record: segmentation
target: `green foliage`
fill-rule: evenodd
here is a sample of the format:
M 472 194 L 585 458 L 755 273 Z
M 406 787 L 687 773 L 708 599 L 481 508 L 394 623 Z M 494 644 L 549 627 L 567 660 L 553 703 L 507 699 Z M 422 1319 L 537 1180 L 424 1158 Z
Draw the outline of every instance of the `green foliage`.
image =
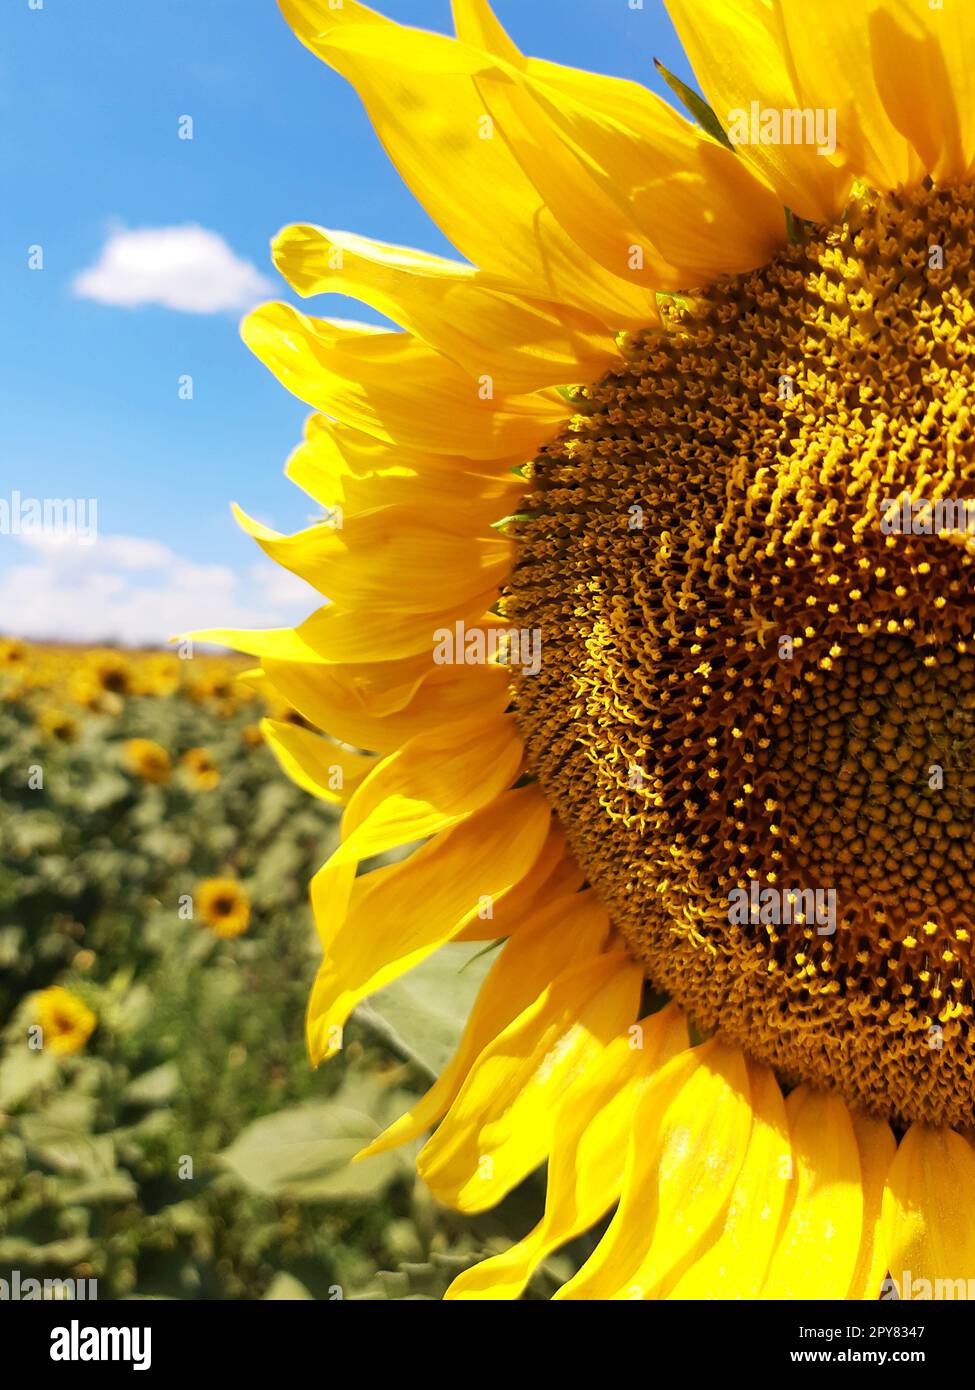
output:
M 324 1299 L 440 1296 L 455 1271 L 524 1232 L 524 1194 L 513 1200 L 517 1219 L 470 1223 L 438 1207 L 413 1177 L 413 1150 L 349 1165 L 352 1155 L 411 1103 L 452 1050 L 478 979 L 491 964 L 481 948 L 460 948 L 374 1000 L 365 1020 L 349 1024 L 343 1055 L 315 1073 L 308 1065 L 303 1036 L 304 1009 L 320 953 L 306 900 L 308 882 L 336 838 L 336 812 L 287 784 L 269 752 L 243 736 L 261 711 L 231 701 L 229 710 L 179 694 L 128 698 L 111 714 L 83 714 L 76 742 L 62 743 L 38 733 L 29 700 L 0 701 L 0 1276 L 97 1278 L 99 1297 Z M 73 1056 L 30 1046 L 36 992 L 56 984 L 66 988 L 94 1013 L 98 1026 Z M 221 940 L 185 912 L 198 881 L 220 875 L 240 881 L 253 910 L 246 934 Z M 122 745 L 131 737 L 152 738 L 170 753 L 175 770 L 166 784 L 145 782 L 125 769 Z M 199 791 L 180 771 L 179 758 L 190 747 L 206 747 L 221 771 L 218 787 Z M 30 769 L 43 769 L 43 788 L 29 788 Z M 539 1214 L 535 1189 L 528 1224 Z
M 452 1056 L 480 987 L 492 964 L 494 952 L 480 944 L 453 943 L 444 947 L 422 965 L 388 986 L 359 1008 L 357 1018 L 364 1022 L 396 1052 L 412 1061 L 430 1077 L 438 1076 Z

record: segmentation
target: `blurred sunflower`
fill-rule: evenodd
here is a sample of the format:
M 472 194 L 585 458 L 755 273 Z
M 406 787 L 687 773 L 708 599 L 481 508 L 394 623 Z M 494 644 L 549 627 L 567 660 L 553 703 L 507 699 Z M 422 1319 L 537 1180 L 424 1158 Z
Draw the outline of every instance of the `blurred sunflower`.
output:
M 0 666 L 19 666 L 26 660 L 26 645 L 17 639 L 3 637 L 0 641 Z
M 107 713 L 107 698 L 103 689 L 87 668 L 82 668 L 72 673 L 68 683 L 68 693 L 73 701 L 92 713 Z
M 97 655 L 91 665 L 91 675 L 96 685 L 107 694 L 122 696 L 132 693 L 134 682 L 134 674 L 132 665 L 122 654 L 115 652 L 104 652 Z
M 240 935 L 246 931 L 250 920 L 250 904 L 247 894 L 238 882 L 230 878 L 222 877 L 204 880 L 194 889 L 193 896 L 194 905 L 205 926 L 217 936 L 223 938 L 232 938 Z
M 37 722 L 42 731 L 51 737 L 59 741 L 69 743 L 76 741 L 79 733 L 78 722 L 74 716 L 58 708 L 50 707 L 42 709 L 38 714 Z
M 453 1060 L 429 1094 L 369 1148 L 372 1153 L 436 1127 L 417 1164 L 436 1197 L 468 1213 L 488 1208 L 548 1159 L 546 1213 L 527 1239 L 456 1280 L 450 1297 L 517 1297 L 541 1259 L 617 1207 L 594 1253 L 560 1297 L 878 1297 L 885 1272 L 954 1278 L 975 1273 L 975 1216 L 960 1196 L 975 1182 L 972 1005 L 975 672 L 971 537 L 885 533 L 886 498 L 962 496 L 975 479 L 970 399 L 975 256 L 975 87 L 966 71 L 975 36 L 975 6 L 912 0 L 667 0 L 710 107 L 686 92 L 700 129 L 644 87 L 523 57 L 482 0 L 453 0 L 457 40 L 398 26 L 351 0 L 278 0 L 300 40 L 353 83 L 399 173 L 470 265 L 301 224 L 275 238 L 274 262 L 297 292 L 353 295 L 401 325 L 403 333 L 310 318 L 283 303 L 260 307 L 243 323 L 245 342 L 315 414 L 286 471 L 326 510 L 326 522 L 289 538 L 242 519 L 264 550 L 332 600 L 294 631 L 204 634 L 260 657 L 262 680 L 332 740 L 291 740 L 283 756 L 312 782 L 350 746 L 375 754 L 368 772 L 348 778 L 342 844 L 314 881 L 313 900 L 325 957 L 310 1000 L 307 1034 L 315 1063 L 337 1051 L 351 1009 L 448 941 L 505 939 Z M 363 860 L 422 839 L 406 860 L 358 875 Z
M 181 762 L 191 784 L 198 790 L 211 790 L 217 787 L 220 781 L 220 771 L 212 754 L 206 748 L 194 748 L 187 751 L 182 757 Z
M 242 743 L 249 749 L 260 747 L 264 741 L 264 736 L 260 724 L 253 723 L 245 726 L 241 733 Z
M 82 1049 L 97 1025 L 96 1016 L 79 998 L 63 987 L 55 986 L 39 992 L 33 998 L 33 1017 L 42 1030 L 43 1046 L 58 1054 L 69 1055 Z
M 136 672 L 136 688 L 139 694 L 160 697 L 168 697 L 178 690 L 180 682 L 180 664 L 178 658 L 168 655 L 153 654 L 143 660 Z
M 131 738 L 124 743 L 122 756 L 124 765 L 130 772 L 148 782 L 163 784 L 168 781 L 171 773 L 171 758 L 163 747 L 153 740 L 141 738 Z

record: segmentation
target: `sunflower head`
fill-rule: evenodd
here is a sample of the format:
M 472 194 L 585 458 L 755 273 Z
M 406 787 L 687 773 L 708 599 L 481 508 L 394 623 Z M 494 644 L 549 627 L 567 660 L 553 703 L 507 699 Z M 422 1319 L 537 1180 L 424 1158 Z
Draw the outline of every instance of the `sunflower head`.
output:
M 96 1027 L 97 1021 L 95 1014 L 76 996 L 62 986 L 53 986 L 34 995 L 33 1006 L 34 1021 L 42 1030 L 43 1046 L 58 1054 L 65 1055 L 74 1053 L 83 1048 Z
M 109 652 L 100 655 L 91 666 L 91 675 L 97 687 L 108 695 L 124 696 L 132 693 L 134 686 L 134 672 L 131 662 L 119 653 Z
M 77 740 L 79 732 L 78 721 L 74 716 L 61 709 L 54 707 L 46 707 L 39 712 L 37 719 L 38 725 L 44 733 L 60 742 L 71 743 Z
M 20 640 L 9 638 L 0 639 L 0 667 L 15 667 L 20 666 L 25 662 L 27 654 L 26 645 Z
M 972 999 L 970 882 L 975 841 L 975 615 L 970 604 L 975 535 L 894 534 L 885 522 L 895 501 L 921 496 L 937 459 L 937 495 L 975 496 L 975 456 L 967 404 L 974 234 L 951 232 L 960 206 L 975 208 L 970 188 L 859 198 L 836 229 L 808 229 L 767 266 L 664 310 L 664 330 L 629 339 L 619 368 L 576 398 L 580 413 L 536 461 L 505 612 L 516 626 L 551 634 L 543 670 L 518 680 L 518 712 L 530 759 L 582 863 L 653 982 L 679 999 L 704 1029 L 719 1029 L 790 1078 L 838 1087 L 854 1103 L 901 1118 L 970 1123 L 973 1101 L 965 1046 L 931 1066 L 931 1042 L 967 1038 Z M 931 269 L 930 244 L 948 248 Z
M 172 768 L 171 760 L 167 751 L 155 741 L 142 738 L 134 738 L 126 741 L 123 747 L 123 764 L 132 774 L 147 782 L 162 784 L 168 782 Z
M 199 790 L 211 790 L 218 786 L 220 781 L 219 767 L 210 751 L 204 748 L 194 748 L 189 750 L 182 756 L 181 763 L 192 786 Z
M 68 693 L 74 702 L 91 713 L 105 713 L 108 709 L 108 700 L 103 689 L 86 668 L 82 668 L 73 672 L 68 683 Z
M 226 877 L 208 879 L 199 883 L 192 894 L 196 911 L 203 925 L 219 938 L 232 938 L 243 934 L 247 929 L 250 919 L 250 899 L 238 881 Z
M 179 659 L 167 654 L 157 654 L 146 658 L 136 671 L 136 690 L 140 694 L 158 697 L 165 697 L 171 695 L 179 688 L 180 680 Z
M 968 74 L 975 6 L 911 0 L 667 0 L 707 100 L 690 95 L 696 126 L 647 89 L 523 56 L 483 0 L 453 0 L 457 40 L 394 25 L 355 0 L 279 0 L 302 42 L 354 84 L 398 169 L 464 259 L 458 263 L 302 222 L 274 239 L 274 262 L 298 294 L 358 296 L 402 332 L 324 320 L 272 303 L 247 316 L 244 341 L 315 413 L 286 471 L 323 508 L 322 521 L 291 537 L 239 518 L 264 551 L 329 600 L 294 632 L 202 634 L 258 657 L 256 683 L 309 727 L 268 720 L 268 741 L 300 786 L 346 803 L 341 842 L 311 888 L 324 956 L 307 1013 L 312 1060 L 333 1055 L 354 1005 L 451 941 L 505 940 L 454 1057 L 430 1093 L 369 1147 L 376 1152 L 432 1129 L 417 1166 L 438 1199 L 471 1213 L 492 1205 L 548 1159 L 548 1201 L 541 1225 L 520 1245 L 457 1279 L 452 1297 L 516 1297 L 545 1255 L 617 1209 L 596 1251 L 560 1297 L 876 1297 L 884 1271 L 975 1261 L 975 1220 L 946 1221 L 940 1173 L 955 1193 L 975 1180 L 975 966 L 970 888 L 975 825 L 975 525 L 975 440 L 970 407 L 975 346 L 975 89 Z M 419 844 L 405 859 L 360 873 L 377 855 Z

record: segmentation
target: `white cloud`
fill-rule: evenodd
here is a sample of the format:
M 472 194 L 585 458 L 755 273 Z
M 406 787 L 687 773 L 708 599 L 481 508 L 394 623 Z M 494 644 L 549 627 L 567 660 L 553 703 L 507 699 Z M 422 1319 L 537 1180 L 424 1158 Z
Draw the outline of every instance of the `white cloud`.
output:
M 72 284 L 75 295 L 115 306 L 130 308 L 153 304 L 186 313 L 209 314 L 247 309 L 274 292 L 274 288 L 251 263 L 239 258 L 218 234 L 194 223 L 181 226 L 112 231 L 97 263 L 79 274 Z
M 253 563 L 242 574 L 227 565 L 195 563 L 155 540 L 128 536 L 103 536 L 90 546 L 66 539 L 58 541 L 0 537 L 0 565 L 8 558 L 7 568 L 0 567 L 0 607 L 4 632 L 31 638 L 95 642 L 110 640 L 132 645 L 162 644 L 178 632 L 207 627 L 276 627 L 297 624 L 324 601 L 310 587 L 270 562 Z M 6 547 L 18 547 L 12 555 Z

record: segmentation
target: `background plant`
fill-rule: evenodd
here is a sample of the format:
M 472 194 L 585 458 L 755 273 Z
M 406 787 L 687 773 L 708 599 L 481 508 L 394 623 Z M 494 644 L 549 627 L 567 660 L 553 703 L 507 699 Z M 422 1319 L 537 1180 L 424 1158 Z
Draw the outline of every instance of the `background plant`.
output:
M 320 953 L 306 900 L 308 882 L 335 840 L 337 811 L 290 786 L 258 735 L 264 704 L 223 658 L 0 644 L 0 1276 L 98 1278 L 100 1297 L 206 1298 L 438 1297 L 459 1268 L 502 1246 L 538 1214 L 539 1193 L 530 1182 L 496 1213 L 472 1223 L 435 1205 L 412 1174 L 411 1152 L 349 1166 L 350 1156 L 422 1091 L 453 1051 L 468 1005 L 491 961 L 482 948 L 454 947 L 365 1007 L 349 1027 L 342 1056 L 316 1073 L 307 1064 L 302 1028 L 307 989 Z M 62 985 L 93 1012 L 98 1023 L 83 1047 L 68 1056 L 30 1046 L 39 990 Z M 190 907 L 195 886 L 211 876 L 232 878 L 251 903 L 245 934 L 220 940 Z M 171 769 L 163 782 L 141 776 L 128 751 L 133 739 L 164 749 Z M 201 779 L 184 754 L 201 748 L 219 776 Z M 539 1277 L 536 1292 L 549 1294 L 564 1263 Z

